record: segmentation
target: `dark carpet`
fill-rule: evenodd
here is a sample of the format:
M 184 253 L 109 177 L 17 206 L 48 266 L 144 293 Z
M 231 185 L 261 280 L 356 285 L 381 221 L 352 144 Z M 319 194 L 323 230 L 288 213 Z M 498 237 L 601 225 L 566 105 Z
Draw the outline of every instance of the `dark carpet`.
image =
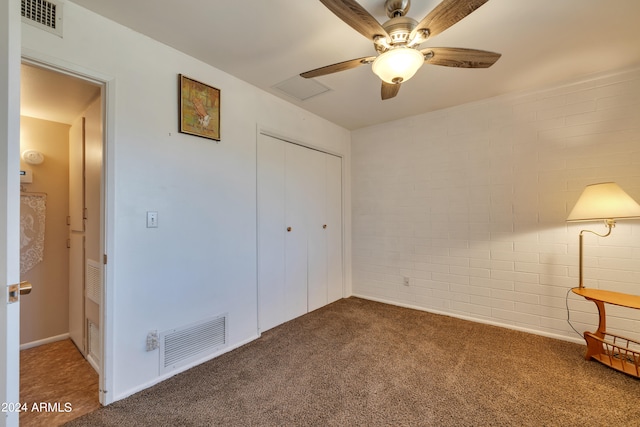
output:
M 67 426 L 352 426 L 595 426 L 613 425 L 640 426 L 640 380 L 615 371 L 596 362 L 584 360 L 585 346 L 502 328 L 349 297 L 265 332 L 260 339 L 173 377 L 153 387 L 70 422 Z

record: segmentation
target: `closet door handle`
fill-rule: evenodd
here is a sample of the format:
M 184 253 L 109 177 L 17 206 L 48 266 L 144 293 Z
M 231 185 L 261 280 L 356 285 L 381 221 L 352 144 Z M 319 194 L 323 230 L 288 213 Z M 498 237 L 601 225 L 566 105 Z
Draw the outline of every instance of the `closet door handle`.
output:
M 322 228 L 325 229 L 327 228 L 327 226 L 325 223 Z
M 292 231 L 292 227 L 287 227 L 287 232 L 291 232 Z

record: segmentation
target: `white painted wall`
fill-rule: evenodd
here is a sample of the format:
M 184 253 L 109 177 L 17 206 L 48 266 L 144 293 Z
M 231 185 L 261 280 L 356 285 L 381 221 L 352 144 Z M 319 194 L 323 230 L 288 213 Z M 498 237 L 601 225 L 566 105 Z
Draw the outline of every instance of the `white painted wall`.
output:
M 106 325 L 110 360 L 106 361 L 111 384 L 107 403 L 158 382 L 158 352 L 144 352 L 145 336 L 149 330 L 165 330 L 228 311 L 231 346 L 256 338 L 256 129 L 261 126 L 280 135 L 344 155 L 345 177 L 351 176 L 355 186 L 352 199 L 349 179 L 345 182 L 346 272 L 349 293 L 351 234 L 354 239 L 354 293 L 362 296 L 567 338 L 574 336 L 565 322 L 565 291 L 577 283 L 577 225 L 565 225 L 565 216 L 587 183 L 613 179 L 640 201 L 640 74 L 637 70 L 528 93 L 515 94 L 357 131 L 353 134 L 199 61 L 67 2 L 65 6 L 64 39 L 24 24 L 22 38 L 23 53 L 32 58 L 107 78 L 110 98 L 107 153 L 108 247 L 107 283 L 112 325 Z M 640 223 L 622 222 L 606 240 L 587 235 L 587 285 L 638 293 Z M 177 76 L 180 72 L 222 90 L 222 143 L 177 133 Z M 596 321 L 594 305 L 572 296 L 569 301 L 578 330 L 592 329 Z M 611 325 L 632 333 L 639 330 L 640 319 L 616 310 Z M 159 211 L 159 229 L 145 229 L 145 212 Z M 403 275 L 412 278 L 409 288 L 402 286 Z M 354 171 L 350 171 L 350 149 L 354 149 Z M 355 222 L 353 234 L 349 226 L 352 214 Z
M 110 203 L 107 236 L 108 255 L 107 280 L 111 300 L 112 328 L 107 325 L 107 344 L 113 343 L 106 369 L 112 369 L 112 388 L 106 402 L 117 400 L 158 381 L 158 352 L 145 352 L 145 337 L 150 330 L 162 331 L 223 313 L 229 313 L 229 341 L 232 348 L 257 337 L 256 233 L 256 136 L 258 126 L 264 126 L 290 138 L 342 154 L 349 165 L 349 132 L 195 59 L 67 2 L 64 7 L 64 39 L 23 24 L 23 53 L 29 57 L 108 78 L 113 97 L 108 108 L 111 122 L 107 130 L 107 198 Z M 177 132 L 178 115 L 177 94 L 179 72 L 221 89 L 221 143 Z M 159 211 L 159 229 L 145 228 L 146 211 Z M 345 197 L 349 200 L 348 185 Z
M 570 82 L 557 87 L 509 95 L 355 131 L 352 136 L 353 291 L 355 295 L 583 342 L 568 326 L 565 298 L 569 289 L 578 285 L 578 233 L 582 227 L 605 233 L 603 223 L 568 224 L 564 221 L 586 184 L 613 180 L 640 202 L 640 69 Z M 620 221 L 610 237 L 600 238 L 588 233 L 585 238 L 585 285 L 640 295 L 640 221 Z M 637 339 L 640 335 L 640 316 L 632 310 L 608 307 L 608 328 Z M 573 322 L 579 331 L 595 330 L 597 321 L 595 305 L 571 294 L 568 300 Z M 403 277 L 410 277 L 410 286 L 403 286 Z
M 29 294 L 21 297 L 20 334 L 21 349 L 68 337 L 69 327 L 69 297 L 68 293 L 69 281 L 69 253 L 66 249 L 69 233 L 66 219 L 69 213 L 69 125 L 21 115 L 20 126 L 20 154 L 28 149 L 37 150 L 44 155 L 45 161 L 39 165 L 30 165 L 20 159 L 20 168 L 31 170 L 33 174 L 33 183 L 20 185 L 26 192 L 47 194 L 43 260 L 21 275 L 20 280 L 26 280 L 34 285 L 34 290 Z

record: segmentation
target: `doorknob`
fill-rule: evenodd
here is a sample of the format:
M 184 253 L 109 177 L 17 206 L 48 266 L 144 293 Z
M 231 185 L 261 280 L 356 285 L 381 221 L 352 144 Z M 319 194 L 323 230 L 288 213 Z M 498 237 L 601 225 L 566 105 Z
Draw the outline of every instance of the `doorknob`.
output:
M 32 290 L 32 285 L 30 282 L 26 281 L 21 281 L 19 285 L 20 295 L 24 295 L 29 294 Z
M 291 232 L 292 231 L 292 227 L 287 227 L 287 232 Z
M 19 301 L 19 295 L 25 295 L 30 293 L 32 289 L 32 284 L 27 281 L 23 281 L 18 284 L 8 285 L 8 303 L 14 303 Z
M 327 228 L 327 226 L 325 223 L 322 228 L 325 229 Z

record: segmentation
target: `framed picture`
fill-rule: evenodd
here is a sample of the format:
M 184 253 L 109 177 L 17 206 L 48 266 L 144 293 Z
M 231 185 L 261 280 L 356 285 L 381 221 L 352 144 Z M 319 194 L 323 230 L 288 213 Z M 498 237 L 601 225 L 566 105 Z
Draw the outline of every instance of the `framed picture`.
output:
M 220 141 L 220 90 L 180 74 L 179 77 L 179 118 L 180 122 L 179 129 L 180 132 L 215 140 Z

